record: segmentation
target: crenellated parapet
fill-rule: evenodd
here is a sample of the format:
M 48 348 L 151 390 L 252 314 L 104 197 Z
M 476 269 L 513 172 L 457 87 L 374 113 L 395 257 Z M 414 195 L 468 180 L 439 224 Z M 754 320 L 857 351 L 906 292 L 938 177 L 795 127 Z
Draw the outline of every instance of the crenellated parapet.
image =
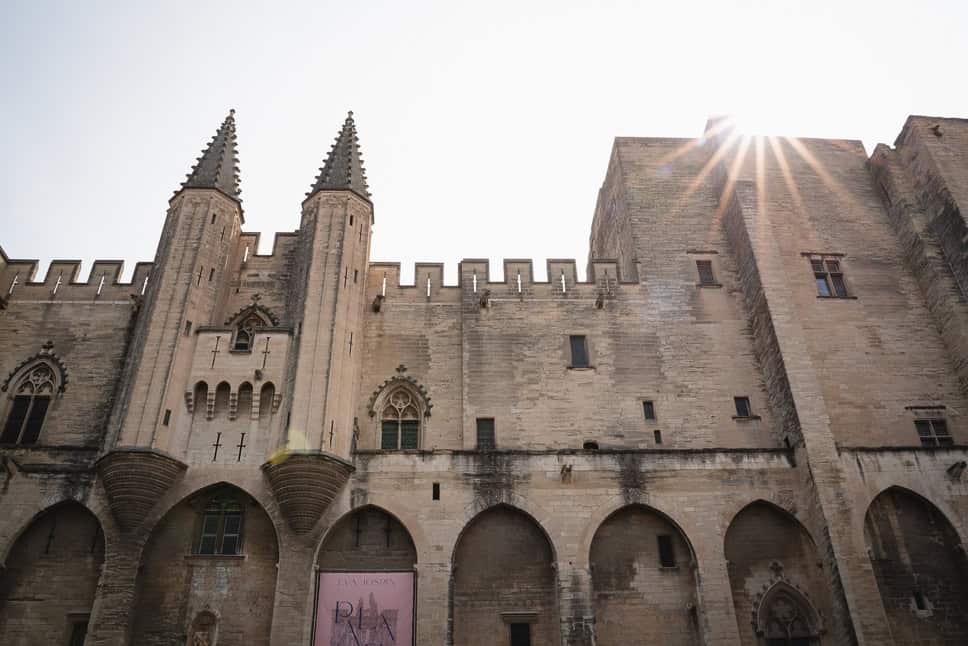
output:
M 148 262 L 137 263 L 130 283 L 121 281 L 124 264 L 122 260 L 95 260 L 85 281 L 81 279 L 81 261 L 56 259 L 51 262 L 43 281 L 36 281 L 39 261 L 31 259 L 11 259 L 6 264 L 0 278 L 3 297 L 9 302 L 22 301 L 109 301 L 128 300 L 133 296 L 143 295 L 153 264 Z
M 485 259 L 465 259 L 459 263 L 457 285 L 444 285 L 444 263 L 416 263 L 413 285 L 402 284 L 400 263 L 370 263 L 367 287 L 374 309 L 380 307 L 383 301 L 391 299 L 406 302 L 443 302 L 458 303 L 469 294 L 479 295 L 484 306 L 487 302 L 505 299 L 526 300 L 530 298 L 545 300 L 549 299 L 602 301 L 618 295 L 622 290 L 639 284 L 639 280 L 629 280 L 621 274 L 618 261 L 611 259 L 593 260 L 589 263 L 587 281 L 578 281 L 577 262 L 572 259 L 550 259 L 546 262 L 547 280 L 541 281 L 535 279 L 532 259 L 507 259 L 503 261 L 503 281 L 492 280 L 489 261 Z

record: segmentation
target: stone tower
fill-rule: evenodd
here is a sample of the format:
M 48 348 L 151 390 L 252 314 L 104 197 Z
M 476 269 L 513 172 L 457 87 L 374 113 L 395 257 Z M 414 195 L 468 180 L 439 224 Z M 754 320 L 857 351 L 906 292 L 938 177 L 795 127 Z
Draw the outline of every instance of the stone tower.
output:
M 289 416 L 288 441 L 291 448 L 324 450 L 348 458 L 353 434 L 355 403 L 360 383 L 363 299 L 373 213 L 352 112 L 350 112 L 302 206 L 299 240 L 289 307 L 297 328 L 290 375 L 293 396 Z

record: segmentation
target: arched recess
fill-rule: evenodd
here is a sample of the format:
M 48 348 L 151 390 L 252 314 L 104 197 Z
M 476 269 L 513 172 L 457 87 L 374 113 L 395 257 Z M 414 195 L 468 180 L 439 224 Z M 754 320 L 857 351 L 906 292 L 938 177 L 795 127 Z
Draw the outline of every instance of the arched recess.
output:
M 225 483 L 219 483 L 194 493 L 170 509 L 155 527 L 144 549 L 137 584 L 138 595 L 134 610 L 132 644 L 155 646 L 183 643 L 201 616 L 206 627 L 210 625 L 206 613 L 217 618 L 217 626 L 208 631 L 218 635 L 217 646 L 269 645 L 278 558 L 277 536 L 272 521 L 257 501 L 240 489 Z
M 762 646 L 812 646 L 823 643 L 824 618 L 831 615 L 831 595 L 819 553 L 810 535 L 791 514 L 770 503 L 760 500 L 749 504 L 734 517 L 727 530 L 725 540 L 725 552 L 734 607 L 742 644 Z M 785 638 L 784 642 L 767 632 L 764 618 L 783 610 L 788 599 L 796 599 L 799 611 L 816 619 L 810 623 L 811 634 L 806 637 Z M 783 590 L 795 591 L 796 596 L 778 597 L 775 593 Z
M 968 566 L 965 551 L 951 523 L 932 503 L 905 489 L 893 486 L 876 497 L 868 509 L 865 518 L 865 539 L 885 611 L 897 646 L 912 644 L 968 644 Z
M 472 519 L 462 532 L 455 547 L 452 566 L 452 599 L 451 614 L 453 633 L 449 643 L 462 646 L 492 646 L 496 644 L 527 644 L 531 646 L 558 646 L 560 640 L 554 548 L 547 535 L 532 517 L 517 509 L 506 505 L 498 505 L 482 512 Z
M 379 448 L 384 450 L 415 449 L 421 448 L 425 445 L 433 404 L 426 388 L 413 377 L 406 374 L 406 366 L 400 365 L 397 369 L 397 375 L 386 380 L 371 394 L 367 407 L 372 429 L 369 436 L 365 441 L 366 447 Z
M 392 515 L 375 506 L 364 506 L 347 514 L 335 524 L 325 537 L 317 556 L 317 566 L 322 569 L 342 569 L 360 571 L 412 570 L 417 561 L 417 554 L 411 535 L 404 525 Z
M 88 616 L 93 604 L 104 560 L 104 540 L 100 523 L 89 510 L 76 502 L 65 502 L 50 508 L 37 516 L 15 542 L 6 560 L 6 567 L 0 570 L 0 643 L 21 646 L 45 646 L 49 644 L 82 643 L 87 629 Z
M 696 599 L 696 587 L 693 552 L 685 535 L 668 519 L 651 508 L 640 505 L 631 505 L 618 510 L 603 521 L 592 540 L 589 559 L 593 583 L 597 641 L 602 644 L 652 643 L 673 646 L 700 644 Z

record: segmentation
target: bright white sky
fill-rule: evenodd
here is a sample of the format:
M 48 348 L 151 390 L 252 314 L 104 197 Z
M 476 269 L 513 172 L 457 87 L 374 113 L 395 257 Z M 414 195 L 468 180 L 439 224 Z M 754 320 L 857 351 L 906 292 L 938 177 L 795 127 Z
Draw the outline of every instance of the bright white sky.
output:
M 246 230 L 263 232 L 262 253 L 269 252 L 274 232 L 295 229 L 301 202 L 348 109 L 354 109 L 376 211 L 373 260 L 401 261 L 411 280 L 414 261 L 444 261 L 450 283 L 463 257 L 492 257 L 492 274 L 499 274 L 501 258 L 532 258 L 541 278 L 546 257 L 575 257 L 583 269 L 595 201 L 614 136 L 698 136 L 709 114 L 733 113 L 762 133 L 862 139 L 869 150 L 878 142 L 892 143 L 908 113 L 967 117 L 968 1 L 953 1 L 665 2 L 396 1 L 214 2 L 67 2 L 3 0 L 0 15 L 0 243 L 11 258 L 41 258 L 41 278 L 50 258 L 84 258 L 84 279 L 93 258 L 124 258 L 128 275 L 136 261 L 153 259 L 167 201 L 231 106 L 237 109 Z

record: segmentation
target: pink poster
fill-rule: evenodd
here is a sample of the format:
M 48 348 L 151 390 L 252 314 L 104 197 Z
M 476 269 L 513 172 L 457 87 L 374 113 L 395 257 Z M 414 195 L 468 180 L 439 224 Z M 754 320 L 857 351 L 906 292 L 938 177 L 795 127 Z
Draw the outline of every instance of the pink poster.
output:
M 414 572 L 319 572 L 314 641 L 314 646 L 412 646 L 414 637 Z

